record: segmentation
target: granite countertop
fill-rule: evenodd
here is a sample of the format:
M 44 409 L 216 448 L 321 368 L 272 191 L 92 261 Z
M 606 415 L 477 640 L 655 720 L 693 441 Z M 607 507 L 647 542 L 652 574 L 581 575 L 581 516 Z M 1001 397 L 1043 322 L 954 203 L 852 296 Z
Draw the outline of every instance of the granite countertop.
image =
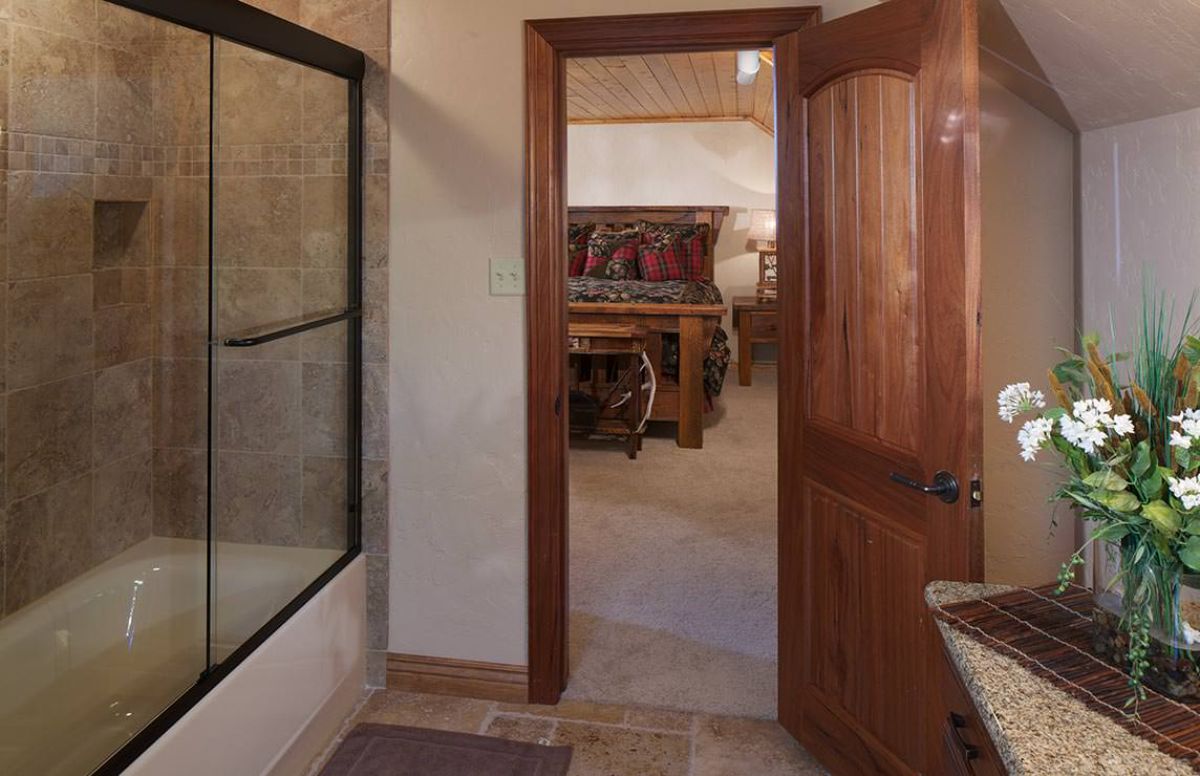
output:
M 1133 776 L 1164 776 L 1195 773 L 1187 764 L 1161 752 L 1155 745 L 1129 732 L 1113 720 L 1097 712 L 1025 669 L 1018 662 L 987 647 L 939 620 L 938 625 L 957 670 L 993 740 L 1007 770 L 1014 776 L 1052 774 L 1119 774 Z M 932 607 L 998 594 L 1014 589 L 1003 585 L 933 582 L 925 589 L 926 601 Z

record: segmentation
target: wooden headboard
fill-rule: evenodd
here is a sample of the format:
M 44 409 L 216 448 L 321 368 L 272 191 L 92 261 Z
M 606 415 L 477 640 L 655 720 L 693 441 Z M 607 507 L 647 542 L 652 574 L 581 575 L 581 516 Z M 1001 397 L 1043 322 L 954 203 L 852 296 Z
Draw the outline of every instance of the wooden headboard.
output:
M 714 277 L 714 250 L 723 221 L 729 212 L 729 206 L 583 206 L 569 208 L 568 224 L 591 223 L 602 225 L 632 225 L 639 221 L 670 224 L 709 224 L 711 229 L 704 265 L 704 276 L 711 281 Z

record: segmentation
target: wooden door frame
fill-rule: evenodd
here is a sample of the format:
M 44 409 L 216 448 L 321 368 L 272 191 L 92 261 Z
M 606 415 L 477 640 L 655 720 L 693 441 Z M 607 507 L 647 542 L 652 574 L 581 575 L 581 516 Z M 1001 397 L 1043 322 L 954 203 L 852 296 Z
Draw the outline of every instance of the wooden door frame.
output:
M 778 37 L 821 22 L 820 6 L 684 13 L 590 17 L 527 21 L 525 27 L 526 202 L 527 294 L 528 642 L 528 699 L 530 703 L 557 704 L 568 677 L 567 638 L 568 598 L 568 484 L 567 361 L 566 238 L 567 216 L 567 134 L 565 62 L 570 57 L 760 48 L 771 48 Z M 780 337 L 781 353 L 788 345 L 786 337 Z M 776 143 L 782 136 L 777 116 Z M 780 212 L 781 224 L 792 216 Z

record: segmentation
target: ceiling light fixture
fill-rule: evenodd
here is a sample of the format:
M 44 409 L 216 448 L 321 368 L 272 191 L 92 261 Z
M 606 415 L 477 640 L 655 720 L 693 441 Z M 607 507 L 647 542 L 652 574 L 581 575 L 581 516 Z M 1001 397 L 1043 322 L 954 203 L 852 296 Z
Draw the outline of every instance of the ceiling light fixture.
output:
M 738 51 L 736 56 L 737 68 L 736 80 L 739 85 L 749 85 L 754 82 L 760 67 L 760 58 L 759 51 L 755 50 L 747 50 L 743 51 Z

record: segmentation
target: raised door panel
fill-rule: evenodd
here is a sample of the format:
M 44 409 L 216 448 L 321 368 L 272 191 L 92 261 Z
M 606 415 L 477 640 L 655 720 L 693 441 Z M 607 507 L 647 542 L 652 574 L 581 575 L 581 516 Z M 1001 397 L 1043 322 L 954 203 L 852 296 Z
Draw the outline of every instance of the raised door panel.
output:
M 882 752 L 892 753 L 902 762 L 916 762 L 921 750 L 924 664 L 919 646 L 926 624 L 921 616 L 925 545 L 921 538 L 857 502 L 808 479 L 803 488 L 808 533 L 807 586 L 812 611 L 808 676 L 813 702 L 820 706 L 818 715 L 846 743 L 841 754 L 859 769 L 908 772 L 901 763 Z
M 810 384 L 807 407 L 808 417 L 876 439 L 899 451 L 919 450 L 920 386 L 920 323 L 915 294 L 920 253 L 916 238 L 918 172 L 916 82 L 905 73 L 872 69 L 844 76 L 821 88 L 807 100 L 810 199 L 808 285 L 806 309 L 809 332 L 807 359 L 810 372 L 823 378 Z

